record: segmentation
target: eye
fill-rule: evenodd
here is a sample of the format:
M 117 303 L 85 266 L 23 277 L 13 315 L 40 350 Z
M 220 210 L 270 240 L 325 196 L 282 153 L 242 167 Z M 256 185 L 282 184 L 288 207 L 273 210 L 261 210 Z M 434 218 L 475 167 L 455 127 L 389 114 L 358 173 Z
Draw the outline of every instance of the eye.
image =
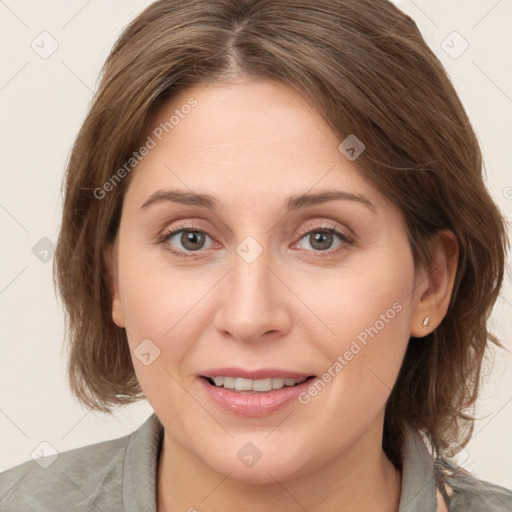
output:
M 197 226 L 191 225 L 179 226 L 171 230 L 166 231 L 158 238 L 157 243 L 165 244 L 166 249 L 170 251 L 173 255 L 180 257 L 195 257 L 201 254 L 201 249 L 210 249 L 217 245 L 205 230 Z M 297 243 L 305 240 L 309 246 L 303 249 L 320 257 L 334 254 L 346 248 L 354 243 L 352 237 L 337 226 L 330 224 L 323 224 L 316 226 L 303 229 L 298 233 L 303 235 Z M 331 247 L 337 237 L 339 241 L 335 248 Z M 209 239 L 211 244 L 206 244 Z
M 301 232 L 306 234 L 299 241 L 306 240 L 308 247 L 305 248 L 314 252 L 327 252 L 330 254 L 335 253 L 349 245 L 353 244 L 352 238 L 345 232 L 335 225 L 323 225 L 312 228 L 307 228 Z M 336 247 L 332 248 L 336 238 L 340 241 Z
M 194 256 L 194 254 L 186 254 L 197 252 L 205 248 L 205 244 L 208 238 L 213 242 L 210 236 L 203 229 L 197 228 L 194 226 L 188 226 L 164 232 L 157 242 L 161 243 L 165 243 L 170 251 L 177 256 L 187 257 Z M 210 248 L 214 244 L 210 244 L 210 247 L 206 247 L 206 249 Z

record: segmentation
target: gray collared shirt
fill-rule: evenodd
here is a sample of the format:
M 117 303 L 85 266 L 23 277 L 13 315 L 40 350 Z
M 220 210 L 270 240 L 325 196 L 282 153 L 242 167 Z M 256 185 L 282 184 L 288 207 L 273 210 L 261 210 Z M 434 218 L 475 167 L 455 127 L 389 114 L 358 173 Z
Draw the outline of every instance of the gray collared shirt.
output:
M 0 512 L 156 512 L 156 480 L 158 461 L 163 435 L 163 427 L 154 412 L 136 431 L 124 437 L 63 452 L 45 469 L 44 459 L 30 460 L 0 474 Z M 451 512 L 512 512 L 512 491 L 477 479 L 467 472 L 445 461 L 433 460 L 419 434 L 411 431 L 407 434 L 404 452 L 402 479 L 402 487 L 399 512 L 437 512 L 436 487 L 440 489 L 445 499 L 447 509 Z M 198 502 L 194 508 L 202 510 Z

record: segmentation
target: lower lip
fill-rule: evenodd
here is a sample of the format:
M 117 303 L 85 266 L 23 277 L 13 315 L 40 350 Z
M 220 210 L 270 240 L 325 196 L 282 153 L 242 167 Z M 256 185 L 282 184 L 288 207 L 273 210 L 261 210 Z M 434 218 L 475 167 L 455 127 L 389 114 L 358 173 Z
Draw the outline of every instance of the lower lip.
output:
M 297 398 L 301 393 L 306 391 L 314 382 L 316 378 L 311 378 L 295 386 L 278 389 L 265 392 L 239 392 L 224 388 L 212 385 L 203 377 L 198 377 L 200 384 L 210 398 L 222 408 L 230 412 L 240 416 L 253 417 L 260 417 L 269 415 L 283 408 Z

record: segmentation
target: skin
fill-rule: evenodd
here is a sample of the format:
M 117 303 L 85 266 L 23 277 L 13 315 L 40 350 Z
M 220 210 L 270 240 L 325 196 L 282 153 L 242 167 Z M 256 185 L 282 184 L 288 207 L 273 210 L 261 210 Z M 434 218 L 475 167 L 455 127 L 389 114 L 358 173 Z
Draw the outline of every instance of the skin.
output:
M 160 107 L 153 119 L 154 126 L 164 122 L 192 96 L 199 104 L 137 165 L 125 196 L 119 232 L 109 253 L 114 276 L 112 314 L 115 324 L 126 328 L 137 378 L 165 431 L 159 462 L 157 502 L 159 511 L 189 510 L 228 511 L 250 511 L 296 510 L 321 511 L 398 510 L 402 477 L 381 450 L 385 403 L 398 374 L 410 335 L 420 337 L 430 332 L 421 326 L 425 315 L 430 315 L 430 329 L 437 327 L 446 313 L 453 285 L 458 251 L 454 235 L 443 231 L 434 241 L 435 269 L 429 282 L 425 269 L 415 268 L 402 214 L 359 175 L 357 167 L 338 150 L 339 139 L 296 91 L 270 81 L 242 79 L 189 89 Z M 296 402 L 263 418 L 243 418 L 221 409 L 203 393 L 196 376 L 209 367 L 236 366 L 251 369 L 275 367 L 321 376 L 366 328 L 371 326 L 397 301 L 402 309 L 306 406 Z M 284 202 L 288 196 L 334 189 L 365 196 L 375 207 L 349 200 L 337 200 L 286 213 Z M 215 213 L 206 208 L 163 201 L 141 209 L 148 197 L 161 188 L 213 195 L 223 208 Z M 196 246 L 181 244 L 181 232 L 158 244 L 159 235 L 191 225 L 208 233 Z M 327 222 L 352 235 L 353 243 L 347 243 L 334 233 L 323 251 L 313 237 Z M 151 339 L 161 354 L 147 367 L 132 353 L 144 339 Z M 235 250 L 250 235 L 264 250 L 250 265 Z M 253 467 L 246 467 L 237 457 L 238 450 L 251 441 L 263 455 Z M 193 257 L 181 257 L 171 254 L 169 247 Z

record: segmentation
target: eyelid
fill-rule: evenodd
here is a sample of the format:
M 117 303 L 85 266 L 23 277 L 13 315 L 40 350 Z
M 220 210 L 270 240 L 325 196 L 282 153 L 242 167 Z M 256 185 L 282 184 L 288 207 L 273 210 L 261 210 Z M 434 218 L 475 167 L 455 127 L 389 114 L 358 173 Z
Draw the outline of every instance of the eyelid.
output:
M 197 231 L 203 233 L 213 240 L 215 241 L 213 237 L 209 234 L 209 229 L 199 224 L 194 221 L 184 221 L 180 224 L 178 220 L 178 225 L 174 225 L 170 228 L 166 227 L 157 238 L 157 242 L 163 242 L 167 239 L 172 235 L 176 235 L 179 231 Z
M 335 221 L 329 220 L 316 221 L 321 223 L 317 225 L 314 220 L 302 227 L 295 233 L 294 237 L 298 236 L 302 236 L 309 233 L 311 230 L 318 229 L 333 229 L 340 232 L 344 235 L 352 242 L 356 242 L 357 237 L 351 229 L 339 226 Z M 162 233 L 162 236 L 167 236 L 172 233 L 175 233 L 181 229 L 191 230 L 195 229 L 203 232 L 212 238 L 209 233 L 209 229 L 198 223 L 192 220 L 186 220 L 181 223 L 178 219 L 178 224 L 170 229 L 165 228 Z
M 307 224 L 301 228 L 297 231 L 296 236 L 303 236 L 315 230 L 320 231 L 323 229 L 328 230 L 332 230 L 343 236 L 347 238 L 350 243 L 355 243 L 357 238 L 352 230 L 343 228 L 333 221 L 328 220 L 324 220 L 317 224 L 313 223 L 313 225 Z

